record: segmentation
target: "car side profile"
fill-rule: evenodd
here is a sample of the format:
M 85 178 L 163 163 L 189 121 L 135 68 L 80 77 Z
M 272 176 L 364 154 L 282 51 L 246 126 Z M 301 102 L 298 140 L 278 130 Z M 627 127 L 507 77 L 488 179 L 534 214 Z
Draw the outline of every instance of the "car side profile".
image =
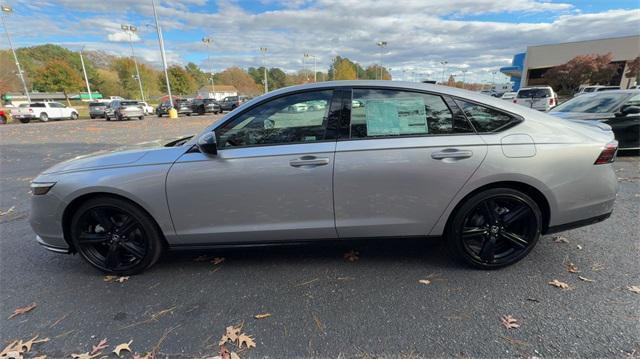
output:
M 400 240 L 409 237 L 443 237 L 449 251 L 464 262 L 483 269 L 505 267 L 527 256 L 541 235 L 599 222 L 611 215 L 617 191 L 617 179 L 611 164 L 616 158 L 617 144 L 610 129 L 563 120 L 495 98 L 463 90 L 435 85 L 392 81 L 335 81 L 283 88 L 248 101 L 195 136 L 171 141 L 162 147 L 138 148 L 121 152 L 80 157 L 51 167 L 33 180 L 30 222 L 40 244 L 55 252 L 80 254 L 87 262 L 106 273 L 137 274 L 154 264 L 165 249 L 207 248 L 222 245 L 242 245 L 384 237 Z

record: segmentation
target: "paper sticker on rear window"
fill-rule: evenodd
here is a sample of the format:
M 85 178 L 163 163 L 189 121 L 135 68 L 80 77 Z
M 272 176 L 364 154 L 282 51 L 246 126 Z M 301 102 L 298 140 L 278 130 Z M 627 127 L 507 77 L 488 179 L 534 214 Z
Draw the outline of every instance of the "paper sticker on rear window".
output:
M 377 99 L 364 100 L 364 103 L 367 128 L 367 136 L 411 135 L 412 134 L 424 134 L 428 133 L 426 122 L 426 117 L 425 104 L 422 97 L 413 97 L 409 98 Z

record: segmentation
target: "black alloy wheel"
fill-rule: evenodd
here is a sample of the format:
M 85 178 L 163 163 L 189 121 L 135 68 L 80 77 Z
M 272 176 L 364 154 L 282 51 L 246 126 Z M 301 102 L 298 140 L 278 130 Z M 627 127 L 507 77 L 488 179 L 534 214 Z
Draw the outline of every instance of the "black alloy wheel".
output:
M 162 251 L 162 244 L 159 231 L 152 219 L 143 211 L 136 206 L 124 200 L 116 198 L 105 197 L 93 199 L 80 206 L 73 216 L 71 226 L 71 235 L 74 247 L 82 257 L 94 267 L 104 272 L 125 275 L 138 273 L 154 264 L 158 259 Z
M 451 251 L 466 262 L 474 266 L 486 269 L 503 267 L 514 263 L 525 257 L 533 248 L 539 239 L 541 232 L 541 212 L 535 201 L 525 194 L 516 190 L 505 188 L 498 188 L 485 191 L 475 195 L 465 202 L 456 213 L 448 233 L 449 237 L 447 243 Z

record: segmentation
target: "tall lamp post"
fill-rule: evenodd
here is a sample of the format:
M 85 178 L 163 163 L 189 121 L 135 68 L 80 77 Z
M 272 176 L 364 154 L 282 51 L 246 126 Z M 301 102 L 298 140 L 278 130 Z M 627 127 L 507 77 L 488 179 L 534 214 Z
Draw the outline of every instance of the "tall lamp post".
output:
M 92 95 L 90 87 L 86 70 L 85 65 L 83 58 L 83 51 L 85 47 L 84 45 L 80 50 L 79 52 L 80 56 L 81 64 L 85 80 L 86 88 L 87 86 L 87 91 L 89 96 L 89 100 L 92 101 Z
M 214 74 L 213 67 L 210 54 L 211 52 L 211 46 L 213 42 L 212 38 L 206 37 L 202 37 L 202 41 L 207 48 L 207 62 L 209 63 L 210 69 L 210 73 L 211 89 L 214 100 L 215 98 L 215 88 L 213 74 Z
M 463 90 L 466 86 L 466 73 L 469 71 L 466 69 L 462 70 L 461 71 L 463 75 L 462 86 Z
M 445 78 L 445 74 L 446 66 L 448 63 L 448 61 L 442 61 L 439 63 L 443 66 L 442 71 L 442 78 L 441 83 L 444 84 Z
M 170 85 L 167 68 L 167 64 L 165 51 L 164 46 L 164 42 L 159 22 L 156 8 L 155 4 L 155 0 L 151 0 L 152 4 L 155 22 L 155 27 L 157 31 L 159 44 L 160 47 L 162 60 L 166 83 L 169 98 L 170 106 L 173 109 L 173 102 Z
M 312 58 L 314 63 L 314 83 L 317 82 L 317 73 L 316 60 L 316 56 L 314 55 L 310 55 L 309 53 L 305 53 L 304 56 L 304 58 Z
M 380 49 L 380 80 L 384 79 L 383 78 L 383 64 L 382 66 L 383 60 L 383 48 L 387 46 L 387 42 L 385 41 L 379 41 L 378 40 L 377 45 Z
M 137 62 L 135 55 L 134 50 L 132 39 L 133 34 L 138 31 L 135 25 L 121 24 L 121 28 L 124 32 L 128 34 L 129 38 L 130 47 L 131 47 L 132 58 L 134 62 L 136 73 L 136 77 L 138 81 L 141 98 L 142 101 L 145 101 L 141 79 Z
M 263 59 L 264 79 L 264 89 L 265 95 L 268 91 L 268 81 L 266 63 L 266 54 L 268 50 L 266 47 L 260 47 L 260 51 L 262 54 Z
M 10 6 L 6 5 L 0 5 L 1 10 L 2 14 L 0 16 L 10 47 L 12 51 L 15 62 L 18 72 L 20 78 L 27 98 L 28 103 L 31 103 L 30 95 L 24 78 L 24 74 L 22 70 L 15 51 L 5 20 L 5 13 L 9 14 L 13 12 L 13 10 Z

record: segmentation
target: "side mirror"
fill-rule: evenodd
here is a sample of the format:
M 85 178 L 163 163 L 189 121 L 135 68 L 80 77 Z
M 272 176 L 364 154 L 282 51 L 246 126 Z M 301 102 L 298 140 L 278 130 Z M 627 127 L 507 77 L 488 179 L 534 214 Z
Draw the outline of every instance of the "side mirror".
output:
M 217 155 L 217 142 L 215 132 L 211 131 L 200 136 L 197 141 L 196 145 L 201 152 L 208 155 Z

